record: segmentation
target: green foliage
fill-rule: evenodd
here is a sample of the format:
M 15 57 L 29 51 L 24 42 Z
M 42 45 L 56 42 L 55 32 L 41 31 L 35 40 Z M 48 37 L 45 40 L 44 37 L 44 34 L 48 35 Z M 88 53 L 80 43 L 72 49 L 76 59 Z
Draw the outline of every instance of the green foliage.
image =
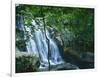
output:
M 32 19 L 35 19 L 39 17 L 41 18 L 45 18 L 45 23 L 46 21 L 45 25 L 47 29 L 52 28 L 51 32 L 53 32 L 53 36 L 56 37 L 57 37 L 58 33 L 60 35 L 64 35 L 63 34 L 61 31 L 62 29 L 64 30 L 68 29 L 68 30 L 72 32 L 75 36 L 74 40 L 75 44 L 74 46 L 80 47 L 82 44 L 82 48 L 80 49 L 84 50 L 84 49 L 89 51 L 93 51 L 94 43 L 94 9 L 92 8 L 80 8 L 60 7 L 46 6 L 30 5 L 18 5 L 20 6 L 16 6 L 16 18 L 18 18 L 18 16 L 22 16 L 21 15 L 25 17 L 23 22 L 25 26 L 31 26 Z M 67 43 L 66 40 L 67 39 L 65 35 L 65 39 L 61 40 L 64 41 L 66 43 Z M 64 34 L 67 34 L 66 31 L 63 32 L 65 32 Z M 62 39 L 62 36 L 59 37 Z M 34 31 L 34 28 L 33 29 Z
M 71 27 L 73 28 L 72 29 L 76 36 L 76 40 L 78 40 L 77 43 L 78 41 L 79 45 L 83 44 L 85 47 L 82 48 L 85 49 L 86 49 L 90 51 L 95 51 L 93 50 L 94 44 L 94 10 L 92 9 L 76 9 L 78 10 L 74 11 L 74 21 L 71 23 L 75 25 Z

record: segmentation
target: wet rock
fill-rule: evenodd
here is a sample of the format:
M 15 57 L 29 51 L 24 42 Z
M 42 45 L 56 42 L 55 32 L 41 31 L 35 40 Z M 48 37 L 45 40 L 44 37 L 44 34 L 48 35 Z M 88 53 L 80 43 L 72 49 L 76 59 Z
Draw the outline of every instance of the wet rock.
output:
M 64 64 L 59 64 L 55 66 L 51 66 L 51 70 L 70 70 L 79 69 L 79 67 L 70 63 L 62 63 Z
M 52 71 L 63 70 L 70 70 L 79 69 L 79 67 L 70 63 L 62 63 L 64 64 L 51 65 L 50 68 L 50 70 L 49 69 L 48 67 L 45 67 L 38 70 L 40 71 Z

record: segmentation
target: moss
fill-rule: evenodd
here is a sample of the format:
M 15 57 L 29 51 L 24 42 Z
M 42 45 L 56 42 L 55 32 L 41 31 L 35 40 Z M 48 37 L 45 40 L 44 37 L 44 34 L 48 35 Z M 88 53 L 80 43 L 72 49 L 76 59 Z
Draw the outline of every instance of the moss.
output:
M 40 64 L 38 59 L 35 55 L 31 53 L 19 52 L 17 53 L 16 54 L 16 73 L 29 72 L 33 72 L 37 71 L 38 68 Z

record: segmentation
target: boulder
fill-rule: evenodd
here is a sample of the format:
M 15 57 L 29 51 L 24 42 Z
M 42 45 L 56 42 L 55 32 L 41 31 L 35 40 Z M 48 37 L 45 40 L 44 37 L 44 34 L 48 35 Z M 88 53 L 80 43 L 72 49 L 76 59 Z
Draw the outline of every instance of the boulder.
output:
M 94 53 L 93 52 L 85 51 L 80 51 L 69 48 L 65 48 L 63 54 L 63 56 L 66 62 L 69 62 L 73 64 L 78 65 L 79 68 L 82 69 L 87 69 L 94 68 Z
M 94 53 L 92 52 L 84 52 L 82 55 L 82 60 L 86 62 L 94 62 Z
M 24 52 L 16 52 L 16 73 L 28 72 L 32 72 L 37 71 L 38 68 L 40 64 L 39 61 L 38 57 L 35 57 L 37 56 L 32 53 Z

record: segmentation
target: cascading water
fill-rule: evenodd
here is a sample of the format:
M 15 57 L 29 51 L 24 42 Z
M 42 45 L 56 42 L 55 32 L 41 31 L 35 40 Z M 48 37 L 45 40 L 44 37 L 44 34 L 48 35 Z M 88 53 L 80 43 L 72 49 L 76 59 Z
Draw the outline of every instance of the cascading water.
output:
M 50 37 L 50 34 L 46 28 L 46 30 L 45 32 L 43 28 L 39 28 L 39 26 L 43 26 L 43 25 L 40 20 L 39 24 L 38 25 L 34 19 L 32 22 L 32 26 L 33 25 L 35 29 L 34 28 L 34 32 L 32 32 L 31 27 L 24 27 L 25 29 L 22 30 L 26 30 L 29 34 L 31 36 L 27 42 L 26 43 L 26 47 L 28 52 L 32 52 L 38 56 L 40 61 L 40 68 L 42 68 L 49 67 L 48 58 L 48 43 L 46 37 L 47 35 L 48 40 L 49 38 L 50 46 L 49 44 L 50 48 L 50 50 L 49 54 L 50 52 L 49 59 L 50 65 L 55 65 L 64 63 L 64 62 L 59 52 L 59 50 L 58 46 L 57 46 L 55 41 Z M 45 35 L 44 31 L 45 33 L 46 31 L 46 36 Z M 21 26 L 23 27 L 23 25 Z

